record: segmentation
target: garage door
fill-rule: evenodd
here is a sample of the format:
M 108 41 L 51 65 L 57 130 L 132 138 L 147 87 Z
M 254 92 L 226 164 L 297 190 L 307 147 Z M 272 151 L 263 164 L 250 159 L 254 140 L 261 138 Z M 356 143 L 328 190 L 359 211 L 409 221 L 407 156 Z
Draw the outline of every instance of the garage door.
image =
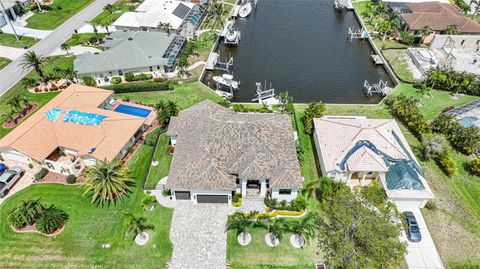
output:
M 10 160 L 15 161 L 21 162 L 24 163 L 30 163 L 29 159 L 23 155 L 17 153 L 11 152 L 5 152 L 5 157 Z
M 200 203 L 228 203 L 228 196 L 226 195 L 197 195 L 197 202 Z
M 190 200 L 190 192 L 188 191 L 175 191 L 175 196 L 177 200 Z

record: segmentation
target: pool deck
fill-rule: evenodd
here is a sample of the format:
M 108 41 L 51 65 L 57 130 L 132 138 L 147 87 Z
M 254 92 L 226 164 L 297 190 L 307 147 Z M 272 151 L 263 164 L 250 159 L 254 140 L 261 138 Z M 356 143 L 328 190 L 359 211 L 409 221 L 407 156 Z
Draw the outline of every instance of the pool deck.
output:
M 115 110 L 118 106 L 123 105 L 129 106 L 150 110 L 151 112 L 145 119 L 144 125 L 145 124 L 149 126 L 150 126 L 155 122 L 156 118 L 156 112 L 154 108 L 143 105 L 128 101 L 124 101 L 120 99 L 116 99 L 116 103 L 110 108 L 111 111 L 115 111 Z

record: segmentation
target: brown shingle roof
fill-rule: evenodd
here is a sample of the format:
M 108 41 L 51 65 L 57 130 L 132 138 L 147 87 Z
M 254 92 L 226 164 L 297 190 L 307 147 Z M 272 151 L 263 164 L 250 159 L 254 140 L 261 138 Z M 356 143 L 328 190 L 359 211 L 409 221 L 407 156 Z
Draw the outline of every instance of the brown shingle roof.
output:
M 454 6 L 452 4 L 436 2 L 424 2 L 422 3 L 407 3 L 408 8 L 410 9 L 411 13 L 404 13 L 400 15 L 411 30 L 419 30 L 423 27 L 428 25 L 435 31 L 442 31 L 449 25 L 454 24 L 458 26 L 461 33 L 480 33 L 480 25 L 467 18 Z
M 237 175 L 244 179 L 269 179 L 271 188 L 301 188 L 302 184 L 299 163 L 297 157 L 292 127 L 290 118 L 284 115 L 267 113 L 238 113 L 234 112 L 207 100 L 188 109 L 181 111 L 178 117 L 173 118 L 167 131 L 168 135 L 177 137 L 177 142 L 167 184 L 169 188 L 182 189 L 234 190 L 236 186 L 235 180 Z
M 73 84 L 67 88 L 5 137 L 0 140 L 0 147 L 10 147 L 38 161 L 42 161 L 47 157 L 58 147 L 63 147 L 78 150 L 78 155 L 86 155 L 93 147 L 97 148 L 91 155 L 97 159 L 102 159 L 112 160 L 135 133 L 143 125 L 144 119 L 137 117 L 97 108 L 114 92 L 96 88 Z M 84 112 L 88 112 L 107 116 L 100 125 L 93 126 L 83 125 L 70 122 L 65 123 L 62 116 L 54 123 L 45 117 L 46 112 L 54 108 L 58 108 L 66 111 L 75 109 Z

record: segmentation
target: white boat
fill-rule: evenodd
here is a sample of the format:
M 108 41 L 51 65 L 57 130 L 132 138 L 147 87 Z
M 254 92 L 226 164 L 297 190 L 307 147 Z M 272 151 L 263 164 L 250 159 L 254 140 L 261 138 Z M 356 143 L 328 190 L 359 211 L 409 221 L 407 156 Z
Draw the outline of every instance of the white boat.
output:
M 250 2 L 248 2 L 248 3 L 242 6 L 241 7 L 239 10 L 239 15 L 241 18 L 245 18 L 246 17 L 250 14 L 252 10 L 252 6 Z
M 239 87 L 239 82 L 233 80 L 233 76 L 228 74 L 224 74 L 221 76 L 215 76 L 212 78 L 217 84 L 217 86 L 224 87 L 228 88 L 232 90 L 237 90 Z
M 233 20 L 229 20 L 225 25 L 220 34 L 221 37 L 225 38 L 230 30 L 231 29 L 232 29 L 234 25 L 234 21 Z
M 225 38 L 225 43 L 228 44 L 234 45 L 238 45 L 238 44 L 240 40 L 240 31 L 234 29 L 230 29 L 226 35 Z

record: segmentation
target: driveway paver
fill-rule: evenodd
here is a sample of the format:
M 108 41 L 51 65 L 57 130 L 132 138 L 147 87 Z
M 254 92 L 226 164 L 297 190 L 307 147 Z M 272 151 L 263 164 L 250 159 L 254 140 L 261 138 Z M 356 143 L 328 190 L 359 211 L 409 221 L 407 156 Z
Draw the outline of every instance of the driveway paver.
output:
M 6 164 L 6 166 L 10 168 L 16 166 L 18 166 L 25 170 L 25 173 L 23 177 L 18 180 L 15 184 L 12 189 L 9 190 L 8 194 L 4 197 L 0 198 L 0 204 L 2 203 L 11 196 L 16 193 L 28 187 L 33 184 L 34 180 L 34 176 L 41 168 L 41 166 L 37 164 L 33 168 L 29 168 L 28 165 L 23 163 L 8 160 L 6 161 L 1 161 Z
M 167 268 L 172 269 L 226 269 L 226 244 L 227 236 L 225 229 L 228 212 L 228 206 L 224 204 L 194 204 L 189 201 L 176 201 L 170 233 L 170 238 L 173 244 L 173 249 L 172 260 Z
M 419 225 L 420 230 L 422 237 L 422 241 L 415 243 L 408 240 L 404 231 L 403 230 L 400 240 L 407 243 L 407 254 L 405 258 L 409 269 L 443 269 L 444 267 L 441 260 L 429 231 L 422 214 L 419 208 L 415 208 L 398 208 L 399 212 L 412 211 Z

